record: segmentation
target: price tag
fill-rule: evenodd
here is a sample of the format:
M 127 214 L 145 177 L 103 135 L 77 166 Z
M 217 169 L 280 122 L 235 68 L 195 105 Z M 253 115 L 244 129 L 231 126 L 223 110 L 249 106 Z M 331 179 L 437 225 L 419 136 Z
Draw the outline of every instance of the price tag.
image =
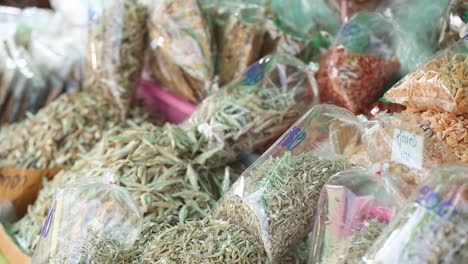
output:
M 412 134 L 403 130 L 395 129 L 392 144 L 392 149 L 391 160 L 405 165 L 409 167 L 418 169 L 422 169 L 424 157 L 423 155 L 424 147 L 424 137 L 417 135 Z

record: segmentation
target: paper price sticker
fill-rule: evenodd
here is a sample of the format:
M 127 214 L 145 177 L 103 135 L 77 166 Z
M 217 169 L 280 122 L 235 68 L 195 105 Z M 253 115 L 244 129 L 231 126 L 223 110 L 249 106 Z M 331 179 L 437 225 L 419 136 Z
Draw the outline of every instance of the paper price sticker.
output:
M 399 129 L 395 129 L 392 144 L 392 149 L 391 160 L 402 164 L 412 168 L 418 169 L 422 169 L 423 163 L 424 137 L 407 132 Z

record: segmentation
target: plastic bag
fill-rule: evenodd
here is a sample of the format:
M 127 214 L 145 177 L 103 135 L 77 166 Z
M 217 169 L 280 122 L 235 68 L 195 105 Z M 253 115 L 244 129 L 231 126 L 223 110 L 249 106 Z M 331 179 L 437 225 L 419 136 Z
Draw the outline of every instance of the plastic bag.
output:
M 382 15 L 375 13 L 357 13 L 340 30 L 331 48 L 320 61 L 320 68 L 316 76 L 320 90 L 322 102 L 329 102 L 348 109 L 355 113 L 359 113 L 363 111 L 371 104 L 377 100 L 379 95 L 384 88 L 388 81 L 390 81 L 399 68 L 399 64 L 393 55 L 391 38 L 394 31 L 390 22 L 385 19 Z
M 320 105 L 313 108 L 293 125 L 283 136 L 248 169 L 241 176 L 221 199 L 213 211 L 213 216 L 218 219 L 227 220 L 243 228 L 262 242 L 271 263 L 278 263 L 291 247 L 302 241 L 312 229 L 316 204 L 321 188 L 332 175 L 352 166 L 335 153 L 334 148 L 337 143 L 330 131 L 332 126 L 357 126 L 359 131 L 360 122 L 353 114 L 344 109 L 329 105 Z
M 218 51 L 219 83 L 223 85 L 242 75 L 250 65 L 260 58 L 265 34 L 266 0 L 239 0 L 235 1 L 217 0 L 213 1 L 206 1 L 204 5 L 204 10 L 206 11 L 214 25 Z
M 88 18 L 88 49 L 85 64 L 85 81 L 84 85 L 85 89 L 93 92 L 97 90 L 113 100 L 122 109 L 125 114 L 132 101 L 132 90 L 140 77 L 144 59 L 144 53 L 146 46 L 147 26 L 146 28 L 147 12 L 146 7 L 141 4 L 139 0 L 112 0 L 110 1 L 100 0 L 89 1 Z
M 457 156 L 457 158 L 463 162 L 468 162 L 468 114 L 458 115 L 453 113 L 441 112 L 437 112 L 432 110 L 424 111 L 420 111 L 413 109 L 409 109 L 406 111 L 416 115 L 428 122 L 430 128 L 434 132 L 438 139 L 442 141 L 447 147 L 451 151 Z
M 444 13 L 443 18 L 440 20 L 438 30 L 438 36 L 436 39 L 436 49 L 440 50 L 445 48 L 462 38 L 468 33 L 468 29 L 467 25 L 468 21 L 468 2 L 465 0 L 451 0 L 447 8 Z
M 363 134 L 362 139 L 373 162 L 381 164 L 392 173 L 397 174 L 410 185 L 418 185 L 427 171 L 443 163 L 456 162 L 456 158 L 441 141 L 439 141 L 427 122 L 417 116 L 406 113 L 400 113 L 392 115 L 381 113 L 376 120 L 375 124 L 372 126 Z
M 346 22 L 348 18 L 356 13 L 365 11 L 369 12 L 372 11 L 376 11 L 379 7 L 383 5 L 388 4 L 389 0 L 349 0 L 327 0 L 327 4 L 331 7 L 334 12 L 336 16 L 341 18 L 341 21 Z
M 459 113 L 460 114 L 468 113 L 468 89 L 466 88 L 468 84 L 468 40 L 462 40 L 451 46 L 428 61 L 415 71 L 409 74 L 399 82 L 384 95 L 384 98 L 394 103 L 402 104 L 406 106 L 423 110 L 432 110 Z
M 468 212 L 468 167 L 464 165 L 443 165 L 432 171 L 427 179 L 412 196 L 411 202 L 404 206 L 395 218 L 366 254 L 363 259 L 365 263 L 465 263 L 468 258 L 468 224 L 467 220 Z
M 377 175 L 373 170 L 357 169 L 337 173 L 326 183 L 321 192 L 318 204 L 315 223 L 310 250 L 309 263 L 324 263 L 328 264 L 339 263 L 359 263 L 367 250 L 373 243 L 395 215 L 397 211 L 403 204 L 405 199 L 399 190 L 401 184 L 389 175 Z
M 115 184 L 111 175 L 106 177 L 86 177 L 67 183 L 58 190 L 54 198 L 53 204 L 44 223 L 38 245 L 31 262 L 38 264 L 43 263 L 101 263 L 100 255 L 104 252 L 115 250 L 117 252 L 131 247 L 140 233 L 142 226 L 142 215 L 126 189 Z
M 151 44 L 151 60 L 152 72 L 159 81 L 166 87 L 172 90 L 188 100 L 195 102 L 201 101 L 207 94 L 206 92 L 214 76 L 214 57 L 212 48 L 212 36 L 209 24 L 203 13 L 198 0 L 178 0 L 176 1 L 166 0 L 156 1 L 152 4 L 150 17 L 149 28 Z

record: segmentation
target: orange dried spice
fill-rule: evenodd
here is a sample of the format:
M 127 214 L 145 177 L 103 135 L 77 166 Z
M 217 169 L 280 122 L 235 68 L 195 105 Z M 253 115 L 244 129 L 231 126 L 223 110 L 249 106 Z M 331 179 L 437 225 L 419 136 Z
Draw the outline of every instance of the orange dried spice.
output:
M 468 162 L 468 114 L 457 115 L 453 113 L 443 112 L 437 112 L 432 110 L 422 111 L 413 108 L 406 110 L 419 116 L 423 119 L 428 122 L 430 127 L 436 135 L 457 157 L 459 159 L 464 162 Z
M 367 54 L 361 54 L 347 50 L 343 47 L 334 45 L 322 59 L 320 63 L 320 68 L 316 76 L 323 102 L 331 102 L 339 106 L 346 108 L 355 113 L 365 112 L 369 105 L 377 101 L 378 96 L 388 81 L 398 72 L 400 65 L 396 59 L 387 60 L 378 56 Z

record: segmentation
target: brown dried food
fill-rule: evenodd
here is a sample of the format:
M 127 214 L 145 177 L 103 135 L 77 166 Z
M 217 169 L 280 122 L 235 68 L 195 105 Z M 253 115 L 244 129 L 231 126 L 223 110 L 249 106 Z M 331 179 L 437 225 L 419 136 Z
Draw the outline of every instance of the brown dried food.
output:
M 463 162 L 468 162 L 468 114 L 458 115 L 451 113 L 444 112 L 440 113 L 435 111 L 430 110 L 422 112 L 416 109 L 409 109 L 406 111 L 416 114 L 429 123 L 429 126 L 439 139 L 440 140 Z
M 205 98 L 207 94 L 206 88 L 210 85 L 214 72 L 214 67 L 212 49 L 212 38 L 210 29 L 204 16 L 198 1 L 194 0 L 160 0 L 155 3 L 151 14 L 150 23 L 150 34 L 152 50 L 151 54 L 152 58 L 152 71 L 155 76 L 164 86 L 191 101 L 198 102 Z
M 447 51 L 440 55 L 433 58 L 419 69 L 408 75 L 385 94 L 385 98 L 394 103 L 402 104 L 408 107 L 415 108 L 422 110 L 432 110 L 457 113 L 462 114 L 468 113 L 468 58 L 467 53 L 462 50 L 458 52 Z M 463 41 L 458 44 L 463 49 L 466 44 Z
M 320 68 L 316 76 L 321 96 L 322 102 L 332 102 L 337 105 L 346 108 L 355 113 L 360 113 L 377 100 L 380 93 L 388 81 L 398 72 L 400 65 L 396 59 L 387 60 L 377 56 L 366 54 L 360 54 L 347 50 L 341 46 L 334 45 L 321 60 L 320 64 Z

